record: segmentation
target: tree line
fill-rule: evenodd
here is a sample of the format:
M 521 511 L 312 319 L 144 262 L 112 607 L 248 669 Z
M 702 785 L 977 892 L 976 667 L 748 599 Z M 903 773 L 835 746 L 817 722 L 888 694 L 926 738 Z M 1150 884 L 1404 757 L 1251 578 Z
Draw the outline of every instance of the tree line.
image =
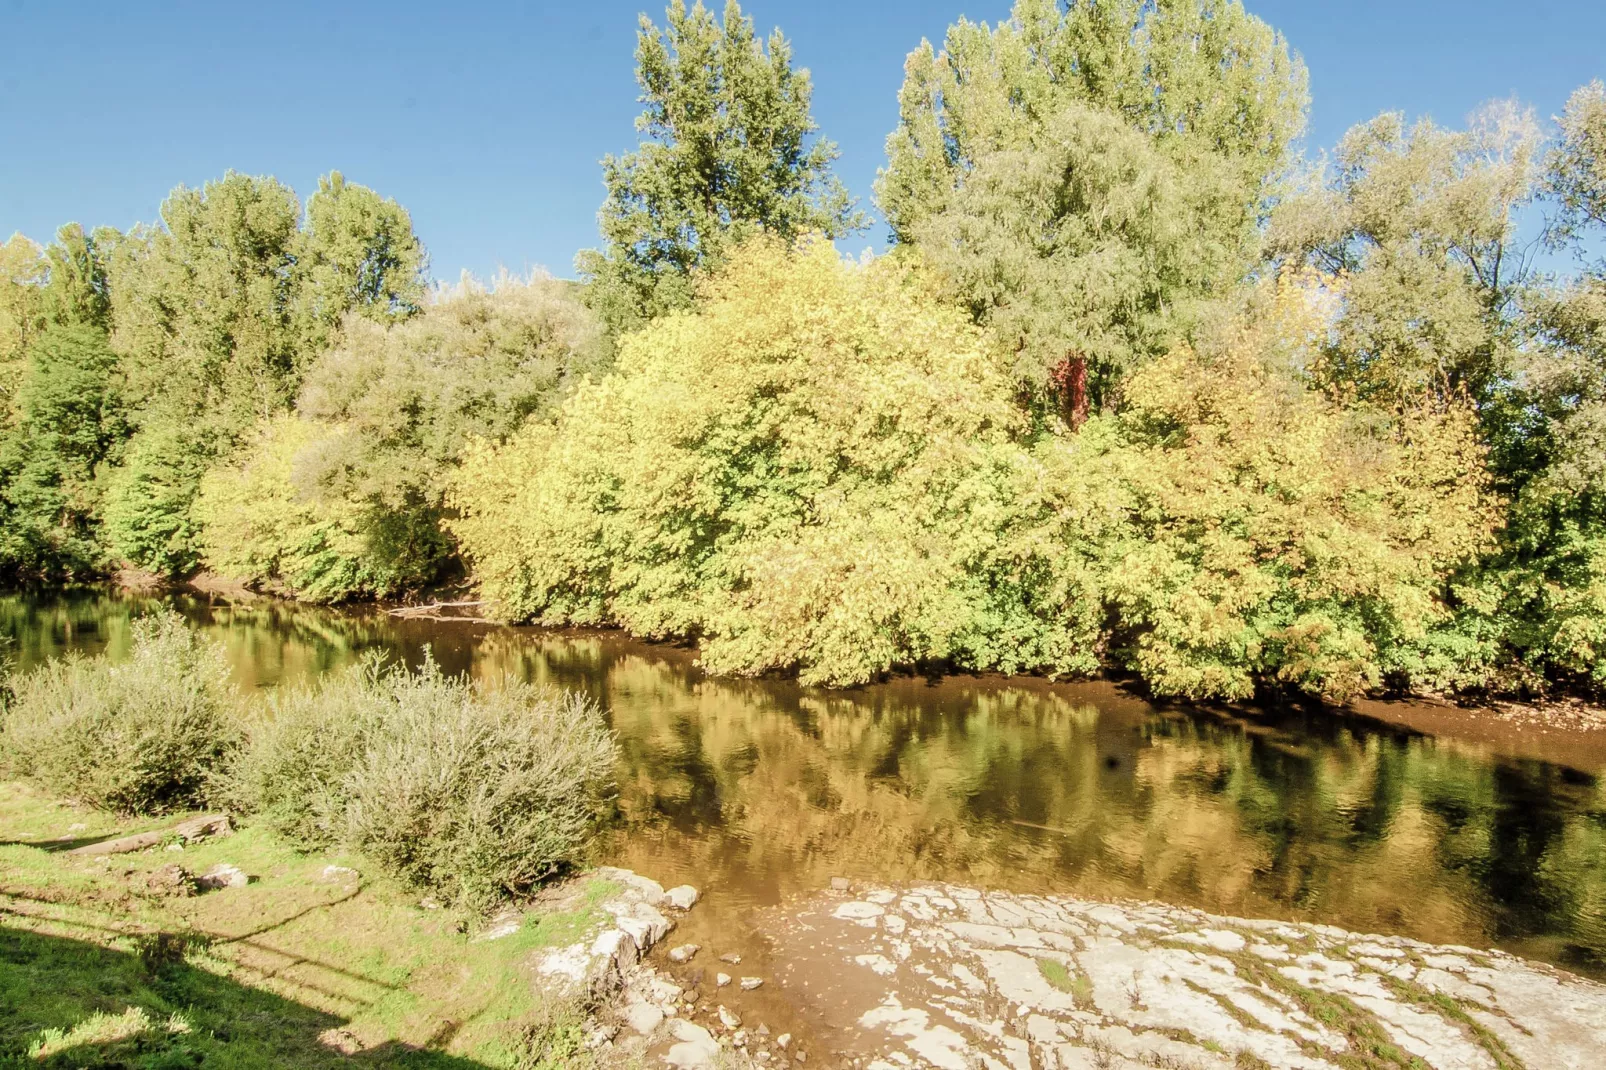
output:
M 1606 685 L 1606 263 L 1594 254 L 1606 221 L 1606 85 L 1582 86 L 1553 125 L 1513 102 L 1489 104 L 1459 129 L 1388 113 L 1356 127 L 1319 160 L 1302 154 L 1307 75 L 1286 40 L 1234 0 L 1020 0 L 1000 25 L 962 21 L 910 53 L 875 197 L 891 231 L 886 255 L 848 263 L 830 243 L 866 228 L 810 112 L 811 83 L 778 30 L 765 40 L 733 1 L 720 14 L 674 0 L 661 27 L 643 15 L 637 43 L 641 144 L 605 161 L 600 247 L 579 254 L 577 283 L 541 277 L 434 287 L 405 209 L 333 172 L 304 203 L 275 179 L 235 175 L 169 196 L 157 224 L 123 233 L 66 226 L 46 248 L 17 236 L 0 248 L 0 567 L 17 579 L 85 579 L 124 564 L 172 576 L 207 569 L 302 599 L 389 598 L 467 576 L 508 620 L 621 625 L 645 636 L 697 640 L 715 672 L 795 671 L 807 682 L 846 686 L 919 664 L 1057 675 L 1129 670 L 1160 694 L 1241 698 L 1267 686 L 1338 699 L 1376 690 L 1534 692 Z

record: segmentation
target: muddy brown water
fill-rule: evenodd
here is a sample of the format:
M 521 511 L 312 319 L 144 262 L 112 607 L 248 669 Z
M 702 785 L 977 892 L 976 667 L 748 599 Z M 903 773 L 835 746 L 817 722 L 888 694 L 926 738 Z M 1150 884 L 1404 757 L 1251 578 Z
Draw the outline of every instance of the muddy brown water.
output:
M 446 670 L 490 677 L 506 674 L 588 693 L 606 708 L 619 741 L 617 816 L 597 846 L 597 861 L 625 866 L 671 885 L 688 881 L 705 895 L 668 942 L 700 942 L 705 992 L 716 970 L 763 977 L 772 966 L 753 923 L 766 907 L 828 887 L 832 877 L 878 881 L 937 880 L 1019 891 L 1152 899 L 1238 916 L 1286 918 L 1454 944 L 1491 946 L 1606 978 L 1606 798 L 1598 773 L 1606 747 L 1579 739 L 1494 731 L 1449 711 L 1429 716 L 1418 708 L 1213 710 L 1151 704 L 1111 684 L 996 678 L 903 679 L 842 693 L 808 689 L 784 680 L 734 681 L 703 676 L 691 651 L 636 642 L 622 636 L 394 619 L 376 611 L 337 611 L 270 601 L 90 592 L 0 596 L 0 627 L 21 670 L 69 650 L 126 652 L 131 617 L 164 600 L 223 643 L 242 686 L 265 689 L 342 668 L 373 649 L 418 663 L 428 647 Z M 781 994 L 760 989 L 745 1004 L 767 1014 Z M 714 961 L 726 951 L 744 956 L 738 967 Z

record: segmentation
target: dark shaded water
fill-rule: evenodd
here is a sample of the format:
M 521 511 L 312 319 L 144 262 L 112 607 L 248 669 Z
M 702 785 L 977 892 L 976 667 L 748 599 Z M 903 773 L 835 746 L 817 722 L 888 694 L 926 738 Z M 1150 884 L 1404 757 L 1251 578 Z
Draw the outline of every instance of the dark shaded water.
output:
M 1450 943 L 1501 947 L 1598 976 L 1606 975 L 1606 799 L 1595 776 L 1543 761 L 1502 757 L 1481 746 L 1414 734 L 1331 711 L 1280 710 L 1229 714 L 1156 707 L 1107 684 L 1055 685 L 1032 679 L 901 680 L 848 693 L 811 691 L 786 682 L 705 679 L 690 652 L 642 644 L 617 636 L 415 621 L 258 601 L 234 605 L 183 596 L 172 600 L 195 624 L 222 640 L 243 686 L 263 689 L 340 668 L 372 648 L 418 662 L 427 644 L 448 671 L 517 677 L 586 691 L 607 708 L 620 741 L 619 816 L 598 854 L 671 884 L 689 881 L 709 897 L 693 916 L 704 933 L 741 926 L 747 908 L 827 885 L 830 876 L 945 879 L 1008 889 L 1165 900 L 1229 914 L 1291 918 Z M 70 649 L 117 654 L 127 648 L 130 619 L 152 600 L 115 594 L 0 597 L 0 626 L 21 669 Z

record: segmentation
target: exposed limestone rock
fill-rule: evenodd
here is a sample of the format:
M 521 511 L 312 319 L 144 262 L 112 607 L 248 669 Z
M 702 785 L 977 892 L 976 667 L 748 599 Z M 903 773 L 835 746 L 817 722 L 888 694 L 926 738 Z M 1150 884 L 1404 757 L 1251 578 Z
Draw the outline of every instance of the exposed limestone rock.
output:
M 698 889 L 690 885 L 680 885 L 665 892 L 665 899 L 672 906 L 680 910 L 689 910 L 697 901 L 699 897 Z
M 1325 926 L 1227 918 L 1151 903 L 1104 903 L 927 885 L 903 889 L 858 887 L 853 901 L 834 894 L 772 911 L 764 926 L 775 942 L 776 984 L 821 1019 L 846 1064 L 876 1070 L 930 1066 L 950 1070 L 1081 1070 L 1170 1066 L 1217 1070 L 1246 1066 L 1317 1070 L 1375 1064 L 1377 1044 L 1398 1052 L 1397 1062 L 1444 1070 L 1583 1069 L 1606 1064 L 1606 987 L 1500 952 L 1436 946 L 1398 937 L 1362 936 Z M 832 978 L 825 991 L 792 983 L 797 978 Z
M 671 949 L 668 953 L 670 960 L 678 964 L 688 962 L 700 949 L 700 945 L 694 944 L 684 944 Z
M 195 883 L 201 890 L 214 890 L 244 887 L 249 884 L 250 879 L 246 873 L 237 866 L 226 863 L 218 863 L 196 879 Z

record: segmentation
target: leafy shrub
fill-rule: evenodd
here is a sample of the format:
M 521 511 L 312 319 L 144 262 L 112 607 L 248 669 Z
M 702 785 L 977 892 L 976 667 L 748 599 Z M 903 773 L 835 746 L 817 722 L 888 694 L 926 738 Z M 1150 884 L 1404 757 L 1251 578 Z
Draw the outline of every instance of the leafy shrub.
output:
M 205 805 L 215 793 L 215 780 L 236 746 L 238 735 L 237 697 L 221 647 L 190 629 L 176 613 L 165 612 L 136 621 L 131 656 L 121 663 L 69 655 L 14 679 L 15 697 L 4 716 L 0 750 L 13 773 L 38 781 L 51 790 L 99 808 L 130 814 L 153 814 Z
M 856 684 L 896 666 L 938 661 L 1001 671 L 1091 672 L 1108 661 L 1135 669 L 1159 693 L 1241 698 L 1264 679 L 1335 698 L 1433 668 L 1430 632 L 1448 616 L 1443 589 L 1451 571 L 1486 547 L 1494 518 L 1471 413 L 1453 404 L 1394 413 L 1347 405 L 1311 387 L 1299 373 L 1325 323 L 1319 293 L 1334 284 L 1274 283 L 1237 316 L 1217 317 L 1198 350 L 1177 349 L 1126 382 L 1127 410 L 1094 417 L 1075 435 L 1059 424 L 1036 432 L 1012 402 L 1012 384 L 984 334 L 929 296 L 929 283 L 895 258 L 847 266 L 823 243 L 790 253 L 772 240 L 743 246 L 695 313 L 673 315 L 622 341 L 616 374 L 577 392 L 554 426 L 532 425 L 501 448 L 487 446 L 470 456 L 454 499 L 462 514 L 453 527 L 504 615 L 550 623 L 617 623 L 650 637 L 699 637 L 710 670 L 745 673 L 796 669 L 805 683 Z
M 370 552 L 363 505 L 344 501 L 313 503 L 300 494 L 291 477 L 297 456 L 317 444 L 327 431 L 294 415 L 284 415 L 266 423 L 234 462 L 213 467 L 202 480 L 192 514 L 200 526 L 198 545 L 205 564 L 217 572 L 258 586 L 278 587 L 307 602 L 330 602 L 363 595 L 393 594 L 404 581 L 390 562 Z
M 104 504 L 104 535 L 109 551 L 119 559 L 163 575 L 174 576 L 191 572 L 200 561 L 197 545 L 198 526 L 190 512 L 213 447 L 183 429 L 158 422 L 136 433 L 126 446 L 123 464 L 108 476 Z
M 1179 350 L 1136 373 L 1125 386 L 1129 407 L 1117 417 L 1096 417 L 1079 436 L 1048 439 L 1037 451 L 1048 484 L 1060 491 L 1047 520 L 1060 533 L 1046 540 L 1073 550 L 1082 544 L 1112 618 L 1111 655 L 1140 674 L 1157 693 L 1246 698 L 1262 680 L 1338 700 L 1378 687 L 1390 676 L 1419 677 L 1432 669 L 1430 631 L 1450 618 L 1445 586 L 1455 570 L 1490 546 L 1497 515 L 1470 406 L 1425 404 L 1399 413 L 1343 404 L 1305 383 L 1296 372 L 1323 323 L 1309 286 L 1286 279 L 1238 320 L 1219 327 L 1203 351 Z
M 410 883 L 439 891 L 477 909 L 529 888 L 575 857 L 599 812 L 603 792 L 610 784 L 615 745 L 598 710 L 579 696 L 551 694 L 511 680 L 495 688 L 442 674 L 431 660 L 418 673 L 372 661 L 310 689 L 285 693 L 249 728 L 249 744 L 234 770 L 234 794 L 245 807 L 259 812 L 276 828 L 309 846 L 337 844 L 362 852 Z
M 649 637 L 700 635 L 709 668 L 737 674 L 796 668 L 805 681 L 835 685 L 859 683 L 898 665 L 948 658 L 997 664 L 1002 644 L 975 651 L 977 636 L 1013 635 L 1029 654 L 1061 668 L 1090 668 L 1076 642 L 1038 643 L 1044 624 L 990 582 L 991 527 L 1009 515 L 1017 470 L 1026 462 L 1012 437 L 1026 425 L 981 333 L 961 311 L 939 302 L 900 258 L 848 265 L 823 241 L 793 252 L 776 239 L 757 239 L 735 250 L 730 267 L 709 283 L 699 311 L 669 315 L 621 342 L 615 375 L 577 389 L 554 426 L 532 424 L 501 448 L 487 444 L 469 455 L 452 499 L 462 515 L 452 525 L 488 595 L 506 616 L 552 623 L 618 623 Z

